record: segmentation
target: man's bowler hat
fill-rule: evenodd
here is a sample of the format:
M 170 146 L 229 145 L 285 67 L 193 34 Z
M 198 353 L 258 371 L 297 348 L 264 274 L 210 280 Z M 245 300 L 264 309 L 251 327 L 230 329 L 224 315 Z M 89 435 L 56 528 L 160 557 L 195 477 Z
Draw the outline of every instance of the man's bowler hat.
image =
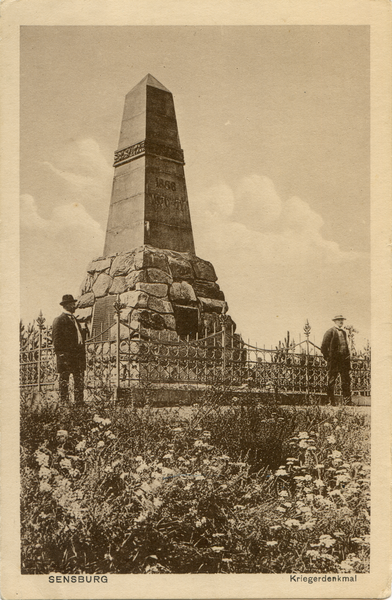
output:
M 335 316 L 332 320 L 334 321 L 339 320 L 346 320 L 346 318 L 341 315 L 339 315 Z
M 64 305 L 70 303 L 77 302 L 77 300 L 75 300 L 71 294 L 65 294 L 64 296 L 63 294 L 62 300 L 60 303 L 60 305 Z

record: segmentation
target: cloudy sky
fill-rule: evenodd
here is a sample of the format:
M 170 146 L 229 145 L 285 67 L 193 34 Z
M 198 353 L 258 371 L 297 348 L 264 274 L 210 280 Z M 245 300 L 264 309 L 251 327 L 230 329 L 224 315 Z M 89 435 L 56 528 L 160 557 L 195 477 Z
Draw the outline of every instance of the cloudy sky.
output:
M 213 263 L 229 305 L 229 311 L 245 340 L 272 347 L 290 331 L 297 341 L 307 318 L 317 345 L 335 313 L 343 313 L 357 330 L 360 346 L 370 333 L 369 32 L 367 26 L 281 26 L 195 27 L 189 26 L 39 27 L 21 27 L 20 165 L 21 289 L 21 318 L 28 323 L 42 310 L 49 323 L 59 311 L 62 293 L 78 294 L 89 260 L 102 255 L 113 175 L 113 154 L 117 147 L 125 94 L 149 72 L 173 93 L 181 143 L 185 156 L 185 172 L 197 255 Z

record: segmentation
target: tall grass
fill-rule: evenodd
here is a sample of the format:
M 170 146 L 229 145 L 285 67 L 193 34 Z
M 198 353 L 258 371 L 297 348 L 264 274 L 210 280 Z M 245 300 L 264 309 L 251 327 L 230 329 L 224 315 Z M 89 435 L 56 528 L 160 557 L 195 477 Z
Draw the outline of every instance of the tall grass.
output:
M 322 407 L 286 408 L 225 403 L 220 395 L 217 403 L 210 393 L 201 406 L 185 410 L 155 410 L 147 403 L 143 408 L 129 409 L 91 404 L 81 409 L 45 406 L 42 410 L 33 410 L 29 402 L 21 402 L 21 499 L 22 573 L 275 573 L 366 572 L 369 568 L 369 422 L 367 417 L 344 408 L 334 413 Z

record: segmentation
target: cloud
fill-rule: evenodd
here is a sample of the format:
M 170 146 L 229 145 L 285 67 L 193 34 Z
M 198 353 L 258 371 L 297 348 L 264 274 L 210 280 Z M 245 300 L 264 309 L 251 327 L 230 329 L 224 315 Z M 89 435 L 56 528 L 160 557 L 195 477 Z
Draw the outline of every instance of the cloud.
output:
M 62 147 L 53 158 L 52 162 L 45 161 L 43 164 L 65 185 L 65 197 L 74 199 L 85 206 L 88 211 L 98 220 L 106 223 L 110 198 L 110 188 L 114 170 L 104 157 L 98 143 L 92 138 L 87 139 L 72 140 L 62 146 Z
M 86 266 L 91 259 L 101 254 L 104 241 L 104 232 L 100 224 L 89 215 L 84 206 L 78 203 L 72 203 L 55 207 L 50 218 L 46 220 L 40 216 L 34 198 L 29 195 L 22 195 L 20 209 L 21 223 L 21 313 L 23 318 L 29 321 L 36 317 L 41 309 L 50 317 L 54 316 L 53 311 L 57 311 L 59 299 L 65 292 L 77 295 L 86 271 Z
M 322 336 L 322 329 L 328 326 L 333 312 L 346 312 L 355 326 L 369 335 L 369 254 L 343 250 L 336 242 L 323 238 L 323 217 L 313 210 L 309 203 L 298 197 L 283 199 L 279 196 L 272 181 L 268 177 L 255 175 L 243 179 L 234 190 L 225 184 L 214 186 L 195 199 L 195 218 L 193 224 L 197 254 L 213 263 L 230 306 L 230 312 L 244 335 L 263 343 L 276 343 L 289 329 L 293 333 L 301 330 L 307 318 L 312 321 L 318 336 Z

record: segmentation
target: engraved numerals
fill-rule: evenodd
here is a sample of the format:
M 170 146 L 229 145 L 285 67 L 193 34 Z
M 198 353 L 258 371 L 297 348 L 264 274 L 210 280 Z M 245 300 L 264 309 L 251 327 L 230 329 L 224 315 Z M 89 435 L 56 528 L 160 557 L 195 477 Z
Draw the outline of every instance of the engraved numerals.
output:
M 175 182 L 168 181 L 161 178 L 155 178 L 156 187 L 160 188 L 164 188 L 168 190 L 175 191 L 176 191 L 176 186 Z

